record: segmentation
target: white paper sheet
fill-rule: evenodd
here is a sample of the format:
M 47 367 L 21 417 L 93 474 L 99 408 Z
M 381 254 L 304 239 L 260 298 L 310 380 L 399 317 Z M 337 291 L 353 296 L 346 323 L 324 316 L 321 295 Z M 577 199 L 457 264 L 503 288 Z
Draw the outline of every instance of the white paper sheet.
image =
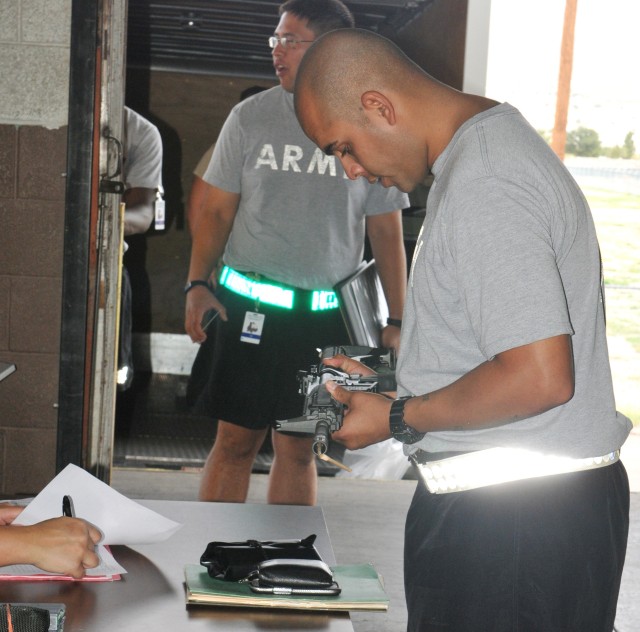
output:
M 68 494 L 72 499 L 76 517 L 84 519 L 100 530 L 103 534 L 102 545 L 117 544 L 143 544 L 160 542 L 168 538 L 181 528 L 182 524 L 173 521 L 127 498 L 79 467 L 70 464 L 55 477 L 29 504 L 13 522 L 17 525 L 30 525 L 47 519 L 62 516 L 62 497 Z

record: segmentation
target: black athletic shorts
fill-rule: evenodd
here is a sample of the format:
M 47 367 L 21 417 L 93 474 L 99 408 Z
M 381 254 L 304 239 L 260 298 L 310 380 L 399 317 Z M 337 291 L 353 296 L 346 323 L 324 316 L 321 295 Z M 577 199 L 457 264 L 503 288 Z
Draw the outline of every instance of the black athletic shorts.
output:
M 629 484 L 623 464 L 618 462 L 609 466 L 586 471 L 531 479 L 449 494 L 431 494 L 420 481 L 407 517 L 405 537 L 405 589 L 408 611 L 408 632 L 485 632 L 611 632 L 615 620 L 616 606 L 625 556 L 629 522 Z
M 298 370 L 308 370 L 319 362 L 318 350 L 328 346 L 349 344 L 349 339 L 339 309 L 312 312 L 306 305 L 292 310 L 261 303 L 256 310 L 256 300 L 240 296 L 221 286 L 216 294 L 227 310 L 228 322 L 218 320 L 212 370 L 204 401 L 208 413 L 214 418 L 253 429 L 265 428 L 277 420 L 293 418 L 302 415 L 304 397 L 299 393 Z M 260 344 L 252 344 L 239 340 L 247 311 L 263 313 L 265 317 Z

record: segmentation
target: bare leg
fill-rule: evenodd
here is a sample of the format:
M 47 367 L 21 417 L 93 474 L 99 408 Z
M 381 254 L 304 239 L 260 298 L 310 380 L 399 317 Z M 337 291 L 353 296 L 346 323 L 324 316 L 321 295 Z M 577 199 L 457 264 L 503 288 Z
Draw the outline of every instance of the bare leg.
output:
M 251 430 L 223 421 L 218 421 L 216 438 L 203 468 L 199 492 L 199 499 L 203 501 L 236 502 L 246 502 L 253 462 L 265 438 L 267 429 Z
M 274 457 L 270 473 L 268 499 L 269 504 L 282 504 L 315 505 L 317 497 L 317 474 L 314 454 L 311 449 L 312 440 L 309 436 L 303 437 L 288 435 L 273 431 L 272 440 L 274 451 Z

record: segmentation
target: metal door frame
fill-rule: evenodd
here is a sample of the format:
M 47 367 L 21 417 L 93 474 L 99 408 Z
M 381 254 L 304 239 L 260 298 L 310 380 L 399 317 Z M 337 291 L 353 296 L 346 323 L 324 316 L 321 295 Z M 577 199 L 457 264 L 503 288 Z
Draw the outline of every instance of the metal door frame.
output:
M 119 146 L 117 139 L 121 138 L 124 95 L 124 72 L 127 0 L 73 0 L 71 28 L 67 175 L 63 272 L 58 425 L 56 471 L 71 463 L 81 466 L 108 483 L 111 469 L 115 404 L 115 381 L 120 279 L 122 255 L 122 209 L 118 187 L 112 180 L 118 178 Z

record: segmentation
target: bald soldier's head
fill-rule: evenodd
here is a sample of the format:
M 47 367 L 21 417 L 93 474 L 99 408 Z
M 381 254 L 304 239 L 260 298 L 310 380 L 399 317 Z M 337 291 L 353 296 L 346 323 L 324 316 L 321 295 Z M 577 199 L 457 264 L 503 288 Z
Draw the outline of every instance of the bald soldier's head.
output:
M 410 121 L 406 107 L 414 98 L 407 91 L 429 77 L 387 39 L 364 30 L 346 29 L 331 32 L 321 37 L 310 47 L 301 64 L 295 88 L 295 107 L 298 118 L 306 134 L 327 153 L 339 157 L 349 178 L 364 177 L 371 182 L 379 179 L 384 186 L 394 185 L 404 191 L 410 191 L 424 176 L 428 169 L 426 162 L 426 147 L 417 137 L 411 138 L 408 125 Z
M 437 81 L 413 62 L 392 42 L 372 32 L 358 29 L 343 29 L 330 32 L 317 39 L 307 52 L 300 65 L 295 86 L 295 110 L 303 130 L 325 153 L 338 156 L 350 178 L 365 177 L 371 182 L 379 179 L 384 186 L 394 185 L 404 191 L 409 192 L 422 180 L 461 124 L 476 113 L 496 103 L 486 99 L 464 94 Z
M 410 81 L 412 75 L 425 73 L 416 65 L 390 41 L 369 31 L 358 29 L 341 29 L 329 33 L 320 38 L 309 51 L 301 66 L 305 69 L 296 86 L 296 112 L 300 115 L 298 100 L 308 97 L 323 106 L 323 114 L 328 117 L 348 118 L 354 116 L 353 105 L 359 102 L 361 93 L 367 90 L 377 90 L 400 89 Z

